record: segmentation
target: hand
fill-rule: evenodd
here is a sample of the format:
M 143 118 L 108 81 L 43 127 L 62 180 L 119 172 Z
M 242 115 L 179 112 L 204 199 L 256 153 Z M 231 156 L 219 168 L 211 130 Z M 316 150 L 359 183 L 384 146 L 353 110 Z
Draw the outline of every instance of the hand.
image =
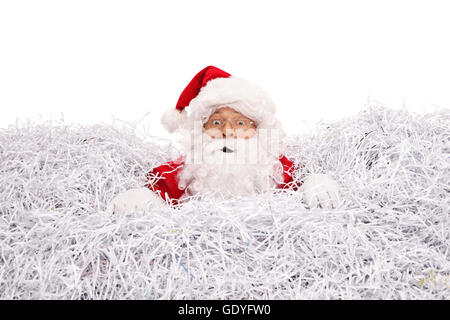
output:
M 323 208 L 336 208 L 339 203 L 339 195 L 338 193 L 339 187 L 337 183 L 333 178 L 328 175 L 324 174 L 310 174 L 305 180 L 298 190 L 304 193 L 304 199 L 307 204 L 310 208 L 315 208 L 319 206 Z
M 157 208 L 165 206 L 166 204 L 160 196 L 152 191 L 145 187 L 140 188 L 131 189 L 124 192 L 116 196 L 111 202 L 108 207 L 106 211 L 109 214 L 114 214 L 121 215 L 132 212 L 145 211 L 150 203 L 151 203 L 153 207 L 157 207 Z

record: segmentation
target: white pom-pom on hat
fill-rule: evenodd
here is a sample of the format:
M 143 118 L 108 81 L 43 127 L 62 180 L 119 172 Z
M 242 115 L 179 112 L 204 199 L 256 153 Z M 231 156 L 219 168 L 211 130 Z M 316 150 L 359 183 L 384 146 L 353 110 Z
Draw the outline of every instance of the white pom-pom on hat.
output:
M 178 129 L 187 118 L 187 113 L 184 109 L 181 111 L 177 109 L 169 109 L 163 113 L 161 120 L 161 122 L 165 129 L 170 133 L 172 133 Z

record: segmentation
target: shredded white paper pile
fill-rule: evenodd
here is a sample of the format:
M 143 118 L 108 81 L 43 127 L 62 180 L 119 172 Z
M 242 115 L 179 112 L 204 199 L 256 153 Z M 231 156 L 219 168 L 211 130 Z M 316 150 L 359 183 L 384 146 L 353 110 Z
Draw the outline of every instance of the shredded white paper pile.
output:
M 320 124 L 313 135 L 289 136 L 286 156 L 310 172 L 331 174 L 341 185 L 342 205 L 336 209 L 309 209 L 303 202 L 301 192 L 277 192 L 250 197 L 219 201 L 206 197 L 202 200 L 194 199 L 176 208 L 149 209 L 146 213 L 131 213 L 125 216 L 111 216 L 104 213 L 109 201 L 120 192 L 144 185 L 146 173 L 153 167 L 175 158 L 179 152 L 169 140 L 140 136 L 133 125 L 124 124 L 79 126 L 58 122 L 26 122 L 0 130 L 0 299 L 448 299 L 450 295 L 450 248 L 449 221 L 450 177 L 450 110 L 445 109 L 423 115 L 371 105 L 358 115 L 329 124 Z

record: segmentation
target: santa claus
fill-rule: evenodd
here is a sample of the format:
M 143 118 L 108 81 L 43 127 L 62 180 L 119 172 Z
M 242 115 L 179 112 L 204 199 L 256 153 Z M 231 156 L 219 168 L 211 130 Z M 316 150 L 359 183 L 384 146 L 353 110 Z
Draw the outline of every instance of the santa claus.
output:
M 156 207 L 178 204 L 188 200 L 193 196 L 200 197 L 207 194 L 223 198 L 239 196 L 247 196 L 277 188 L 297 190 L 303 193 L 306 204 L 310 207 L 336 207 L 338 203 L 338 183 L 327 174 L 309 174 L 302 182 L 295 177 L 300 169 L 283 155 L 283 143 L 284 133 L 280 123 L 275 116 L 275 106 L 269 95 L 258 86 L 243 79 L 234 76 L 211 65 L 201 70 L 191 81 L 182 93 L 175 108 L 168 111 L 162 116 L 162 123 L 169 132 L 178 132 L 185 152 L 183 156 L 153 169 L 147 174 L 148 184 L 144 187 L 129 190 L 115 197 L 108 207 L 110 213 L 119 214 L 147 209 L 149 205 Z

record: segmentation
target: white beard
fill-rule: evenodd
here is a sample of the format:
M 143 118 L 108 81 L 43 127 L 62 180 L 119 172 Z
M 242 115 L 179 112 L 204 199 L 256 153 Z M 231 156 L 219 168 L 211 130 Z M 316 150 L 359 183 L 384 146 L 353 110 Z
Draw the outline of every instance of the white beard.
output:
M 200 195 L 208 193 L 213 193 L 218 196 L 228 198 L 239 196 L 247 196 L 273 188 L 282 182 L 283 171 L 282 166 L 278 158 L 279 154 L 280 141 L 275 139 L 275 143 L 269 139 L 259 139 L 260 135 L 256 133 L 251 139 L 213 139 L 208 135 L 203 133 L 195 135 L 189 135 L 190 139 L 184 142 L 186 153 L 185 165 L 179 175 L 179 187 L 186 190 L 186 196 Z M 224 146 L 228 152 L 223 152 Z M 273 150 L 275 144 L 277 149 Z

